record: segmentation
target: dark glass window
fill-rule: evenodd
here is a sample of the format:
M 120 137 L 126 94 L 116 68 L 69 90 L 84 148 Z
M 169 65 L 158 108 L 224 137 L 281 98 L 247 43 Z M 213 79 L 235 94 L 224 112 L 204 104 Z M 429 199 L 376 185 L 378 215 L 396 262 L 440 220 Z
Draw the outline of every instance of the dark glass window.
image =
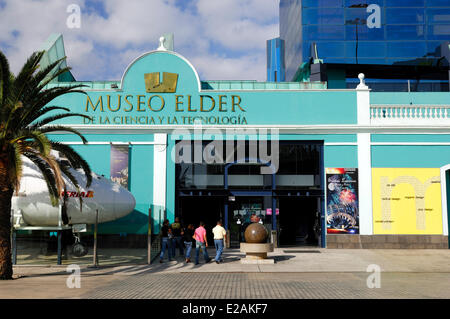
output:
M 280 143 L 279 150 L 280 148 L 280 158 L 278 174 L 288 175 L 319 174 L 320 166 L 319 168 L 320 152 L 320 145 L 312 144 L 302 144 Z
M 421 40 L 425 39 L 424 29 L 424 25 L 386 25 L 387 31 L 387 40 Z
M 430 24 L 450 24 L 450 9 L 428 9 L 426 12 L 427 17 L 429 25 Z M 449 0 L 449 4 L 450 6 L 450 2 Z
M 304 186 L 307 187 L 320 185 L 320 161 L 322 149 L 322 145 L 299 142 L 287 142 L 279 141 L 279 158 L 277 175 L 279 180 L 276 184 L 282 188 L 296 188 Z M 255 143 L 252 145 L 247 141 L 234 142 L 234 158 L 228 159 L 227 163 L 207 163 L 204 161 L 201 163 L 176 163 L 177 188 L 182 189 L 223 189 L 225 184 L 225 167 L 232 161 L 237 159 L 237 149 L 239 145 L 244 146 L 246 159 L 252 158 L 250 151 L 253 146 L 258 154 L 259 143 Z M 256 157 L 253 162 L 246 160 L 245 163 L 239 163 L 232 165 L 228 165 L 228 185 L 230 189 L 270 189 L 272 186 L 272 174 L 266 175 L 261 174 L 261 168 L 264 164 L 256 162 Z M 190 150 L 192 155 L 189 161 L 193 161 L 194 143 L 193 141 L 177 142 L 177 145 L 183 143 L 183 150 L 189 151 L 187 146 L 190 142 L 191 146 Z M 181 153 L 175 153 L 177 162 L 180 162 Z M 203 141 L 203 151 L 208 144 L 212 141 Z M 223 142 L 223 150 L 226 151 L 226 146 Z M 270 143 L 268 153 L 271 154 Z M 229 153 L 224 155 L 228 157 Z
M 302 10 L 302 25 L 329 24 L 333 24 L 342 25 L 344 20 L 344 8 L 306 8 Z
M 305 7 L 342 7 L 343 5 L 343 0 L 302 0 L 302 6 Z
M 434 55 L 437 49 L 441 46 L 441 42 L 437 41 L 428 41 L 427 44 L 427 53 L 433 55 Z
M 450 40 L 450 24 L 448 25 L 429 25 L 428 28 L 428 39 L 433 40 Z
M 349 9 L 345 9 L 345 24 L 350 25 L 357 24 L 355 23 L 367 25 L 366 24 L 366 22 L 368 15 L 369 17 L 369 13 L 367 13 L 365 8 L 353 8 Z
M 387 24 L 421 24 L 425 23 L 425 10 L 422 8 L 387 8 L 386 11 Z
M 430 7 L 449 7 L 450 5 L 448 0 L 427 0 L 427 6 Z
M 344 26 L 335 26 L 321 25 L 319 26 L 306 26 L 303 28 L 304 32 L 304 40 L 340 40 L 344 38 Z
M 386 0 L 386 2 L 385 6 L 388 7 L 423 7 L 425 4 L 425 0 Z M 431 0 L 427 0 L 428 4 L 430 1 Z
M 384 4 L 384 0 L 345 0 L 345 6 L 347 7 L 364 5 L 377 4 L 375 5 L 383 6 Z
M 382 28 L 377 28 L 369 29 L 365 24 L 363 25 L 347 25 L 346 28 L 346 39 L 349 40 L 353 40 L 355 41 L 358 35 L 358 37 L 359 41 L 364 40 L 383 40 L 384 38 L 384 29 Z
M 358 41 L 358 57 L 375 57 L 384 58 L 386 54 L 386 43 L 381 41 L 374 42 L 370 42 Z M 356 41 L 352 42 L 346 42 L 346 56 L 356 56 Z
M 407 42 L 401 41 L 403 42 L 387 42 L 388 56 L 391 57 L 408 57 L 412 58 L 417 57 L 421 57 L 426 55 L 427 51 L 426 42 L 415 41 Z
M 345 57 L 345 43 L 343 42 L 317 42 L 317 48 L 319 53 L 319 57 L 321 58 L 336 57 Z
M 302 44 L 301 51 L 302 49 L 302 55 L 305 57 L 309 57 L 311 52 L 311 42 L 303 41 Z M 321 53 L 319 51 L 319 57 Z

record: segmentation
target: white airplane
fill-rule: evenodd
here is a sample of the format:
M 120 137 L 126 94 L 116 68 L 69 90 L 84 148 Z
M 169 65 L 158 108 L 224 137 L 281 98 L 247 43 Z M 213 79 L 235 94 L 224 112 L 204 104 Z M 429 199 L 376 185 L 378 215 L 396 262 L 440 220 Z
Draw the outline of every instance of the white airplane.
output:
M 78 224 L 95 224 L 97 209 L 98 211 L 98 223 L 112 221 L 125 216 L 133 211 L 136 203 L 134 197 L 129 191 L 105 178 L 92 173 L 92 184 L 86 189 L 86 177 L 82 171 L 72 169 L 71 172 L 81 186 L 78 192 L 67 177 L 63 176 L 65 182 L 67 193 L 63 204 L 59 206 L 52 206 L 47 186 L 42 174 L 35 164 L 23 156 L 23 172 L 19 192 L 12 197 L 12 207 L 14 218 L 13 222 L 15 227 L 38 226 L 42 227 L 51 226 L 61 226 L 65 225 L 74 226 Z

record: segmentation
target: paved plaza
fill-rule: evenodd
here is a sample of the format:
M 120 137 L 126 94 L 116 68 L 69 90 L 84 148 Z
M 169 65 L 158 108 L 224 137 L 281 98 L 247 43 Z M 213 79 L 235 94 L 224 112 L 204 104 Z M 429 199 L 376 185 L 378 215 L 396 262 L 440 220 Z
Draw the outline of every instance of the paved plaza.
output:
M 268 256 L 275 259 L 275 264 L 253 265 L 240 264 L 240 259 L 245 255 L 234 249 L 225 250 L 225 263 L 217 264 L 213 262 L 205 264 L 201 258 L 199 265 L 185 264 L 183 258 L 178 257 L 173 261 L 160 264 L 158 260 L 150 265 L 135 262 L 145 260 L 141 250 L 135 253 L 143 258 L 134 257 L 131 249 L 128 253 L 131 262 L 127 264 L 122 258 L 122 264 L 117 264 L 117 259 L 104 259 L 109 255 L 114 255 L 114 250 L 103 252 L 104 260 L 100 259 L 100 267 L 96 268 L 90 267 L 86 259 L 80 265 L 80 288 L 68 288 L 67 283 L 69 277 L 72 273 L 67 272 L 68 261 L 74 264 L 74 260 L 65 261 L 63 266 L 27 264 L 15 266 L 15 280 L 0 282 L 0 298 L 77 298 L 88 299 L 95 298 L 188 299 L 255 299 L 259 298 L 272 299 L 325 299 L 330 298 L 345 299 L 364 298 L 375 299 L 408 298 L 450 298 L 450 250 L 388 250 L 297 248 L 278 248 Z M 368 281 L 375 283 L 368 277 L 378 275 L 373 269 L 380 269 L 379 278 L 379 287 L 368 288 Z M 210 248 L 210 256 L 215 251 Z

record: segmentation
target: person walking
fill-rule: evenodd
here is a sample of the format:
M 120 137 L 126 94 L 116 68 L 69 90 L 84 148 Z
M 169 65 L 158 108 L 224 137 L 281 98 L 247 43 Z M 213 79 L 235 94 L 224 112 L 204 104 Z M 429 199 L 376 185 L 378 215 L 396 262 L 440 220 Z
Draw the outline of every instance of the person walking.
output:
M 207 250 L 208 244 L 206 235 L 206 231 L 204 227 L 204 224 L 201 220 L 199 227 L 195 230 L 194 234 L 194 238 L 196 241 L 196 253 L 195 264 L 197 265 L 199 262 L 199 256 L 200 250 L 201 248 L 203 252 L 203 256 L 205 260 L 205 263 L 207 263 L 211 260 L 208 255 Z
M 221 257 L 223 251 L 226 238 L 226 231 L 222 226 L 222 222 L 220 219 L 217 223 L 216 228 L 215 226 L 212 230 L 214 237 L 214 242 L 216 251 L 215 262 L 218 264 L 224 260 Z
M 160 264 L 161 262 L 162 264 L 165 253 L 166 249 L 167 250 L 168 256 L 168 260 L 171 261 L 171 245 L 172 231 L 170 227 L 169 220 L 165 219 L 167 220 L 164 220 L 163 225 L 161 229 L 161 245 Z
M 175 221 L 173 222 L 171 226 L 173 235 L 174 236 L 172 242 L 172 256 L 175 257 L 176 253 L 176 247 L 178 246 L 179 248 L 180 256 L 184 256 L 184 250 L 182 237 L 181 233 L 182 229 L 182 225 L 180 221 L 179 217 L 175 217 Z
M 192 260 L 190 260 L 191 254 L 192 246 L 195 242 L 194 235 L 194 226 L 193 224 L 189 224 L 186 228 L 182 230 L 182 232 L 185 248 L 186 246 L 185 257 L 185 262 L 188 263 Z

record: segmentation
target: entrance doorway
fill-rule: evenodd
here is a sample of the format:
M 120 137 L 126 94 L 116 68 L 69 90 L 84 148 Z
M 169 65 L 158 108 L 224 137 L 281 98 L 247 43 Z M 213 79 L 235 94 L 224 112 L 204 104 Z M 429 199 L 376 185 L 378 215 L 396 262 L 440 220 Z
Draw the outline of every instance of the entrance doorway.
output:
M 325 236 L 323 232 L 321 240 L 317 240 L 317 223 L 320 219 L 316 215 L 324 206 L 323 200 L 324 190 L 323 141 L 278 141 L 273 146 L 280 146 L 273 149 L 270 142 L 270 153 L 273 158 L 269 161 L 263 160 L 258 156 L 268 151 L 268 144 L 261 150 L 259 141 L 245 138 L 241 140 L 224 140 L 221 148 L 211 141 L 177 141 L 176 146 L 176 163 L 175 167 L 176 185 L 176 216 L 180 216 L 184 223 L 193 223 L 197 225 L 200 220 L 206 223 L 208 235 L 212 237 L 210 230 L 216 223 L 218 219 L 222 219 L 225 227 L 230 231 L 230 245 L 235 247 L 245 240 L 244 231 L 253 213 L 261 219 L 264 226 L 270 231 L 275 231 L 278 237 L 277 243 L 285 245 L 307 244 L 324 245 Z M 194 161 L 194 150 L 200 146 L 204 154 L 221 154 L 226 151 L 225 161 Z M 292 194 L 296 194 L 291 199 L 285 199 Z
M 230 233 L 230 248 L 239 247 L 240 242 L 245 242 L 244 234 L 247 227 L 249 225 L 253 222 L 259 222 L 266 228 L 269 235 L 272 228 L 272 215 L 267 213 L 269 208 L 271 210 L 272 201 L 271 200 L 271 196 L 231 196 L 233 200 L 229 201 L 228 216 L 228 222 Z
M 213 245 L 214 241 L 213 240 L 212 230 L 216 225 L 217 221 L 224 218 L 224 205 L 222 197 L 216 197 L 203 196 L 199 197 L 180 197 L 179 216 L 184 225 L 193 224 L 197 229 L 200 221 L 204 221 L 207 235 L 208 244 Z
M 317 197 L 279 197 L 279 204 L 280 213 L 279 218 L 279 239 L 280 245 L 286 246 L 293 245 L 297 246 L 301 245 L 310 246 L 319 246 L 319 237 L 321 236 L 320 225 L 320 216 L 319 212 L 320 199 Z

